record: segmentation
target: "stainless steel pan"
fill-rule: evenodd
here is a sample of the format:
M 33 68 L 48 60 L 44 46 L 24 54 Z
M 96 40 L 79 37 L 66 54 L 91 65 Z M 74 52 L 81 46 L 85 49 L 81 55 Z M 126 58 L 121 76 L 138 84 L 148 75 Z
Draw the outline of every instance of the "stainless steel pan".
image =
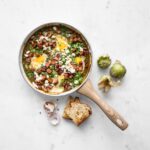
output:
M 65 95 L 70 94 L 76 91 L 79 93 L 84 95 L 88 97 L 97 104 L 110 120 L 121 129 L 124 130 L 128 127 L 128 124 L 118 112 L 109 105 L 103 100 L 100 97 L 96 92 L 92 85 L 92 84 L 89 78 L 89 75 L 91 71 L 92 61 L 93 56 L 92 54 L 92 50 L 90 45 L 84 35 L 78 30 L 72 26 L 69 25 L 64 23 L 54 22 L 56 23 L 48 23 L 40 26 L 35 29 L 29 33 L 23 42 L 21 48 L 20 47 L 19 60 L 19 64 L 21 72 L 26 82 L 35 90 L 40 93 L 45 94 L 43 95 L 54 96 L 61 96 Z M 69 28 L 80 34 L 86 43 L 90 53 L 91 53 L 91 59 L 89 60 L 90 62 L 89 69 L 88 73 L 86 77 L 80 86 L 77 87 L 69 91 L 63 93 L 57 94 L 59 95 L 54 95 L 47 93 L 44 92 L 35 88 L 30 82 L 27 77 L 24 71 L 22 61 L 22 57 L 23 51 L 29 39 L 34 33 L 43 28 L 55 25 L 59 25 L 60 24 Z

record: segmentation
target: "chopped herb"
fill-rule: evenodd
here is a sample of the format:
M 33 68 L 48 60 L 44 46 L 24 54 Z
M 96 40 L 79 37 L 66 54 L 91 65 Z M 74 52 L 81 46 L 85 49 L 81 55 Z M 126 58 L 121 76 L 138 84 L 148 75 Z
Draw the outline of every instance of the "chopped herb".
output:
M 69 30 L 64 26 L 62 25 L 61 28 L 62 33 L 65 33 Z
M 42 54 L 43 52 L 43 50 L 36 48 L 37 49 L 33 49 L 29 50 L 33 53 L 35 53 Z
M 77 72 L 75 76 L 76 79 L 78 79 L 83 76 L 82 75 L 80 72 Z
M 27 72 L 27 76 L 30 78 L 33 78 L 34 77 L 34 73 L 32 72 Z
M 61 61 L 63 62 L 64 65 L 66 63 L 66 59 L 64 58 L 63 57 Z
M 55 68 L 54 64 L 53 66 L 52 64 L 50 67 L 51 70 L 54 70 Z
M 48 76 L 52 77 L 56 77 L 58 75 L 56 71 L 54 71 Z
M 80 49 L 80 46 L 82 49 L 84 45 L 83 44 L 83 43 L 78 42 L 76 43 L 71 43 L 71 47 L 73 48 Z
M 30 52 L 33 48 L 31 44 L 28 46 L 29 51 L 30 49 Z
M 40 74 L 44 75 L 47 75 L 47 72 L 43 72 Z

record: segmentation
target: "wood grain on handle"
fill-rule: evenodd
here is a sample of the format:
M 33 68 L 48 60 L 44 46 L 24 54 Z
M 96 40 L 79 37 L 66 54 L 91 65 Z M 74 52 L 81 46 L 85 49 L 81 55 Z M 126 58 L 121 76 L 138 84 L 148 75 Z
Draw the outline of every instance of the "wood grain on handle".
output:
M 90 80 L 89 80 L 77 91 L 80 93 L 88 97 L 92 100 L 98 105 L 111 121 L 121 129 L 124 130 L 128 127 L 128 124 L 121 115 L 108 104 L 99 97 L 92 85 Z

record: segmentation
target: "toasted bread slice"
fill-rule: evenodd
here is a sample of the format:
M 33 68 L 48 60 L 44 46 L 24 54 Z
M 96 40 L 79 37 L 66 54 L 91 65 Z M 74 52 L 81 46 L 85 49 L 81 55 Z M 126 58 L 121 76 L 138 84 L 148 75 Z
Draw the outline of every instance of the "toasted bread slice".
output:
M 67 119 L 71 119 L 76 125 L 79 125 L 91 115 L 92 113 L 91 107 L 90 107 L 86 104 L 81 103 L 79 97 L 75 97 L 75 100 L 73 97 L 69 96 L 69 98 L 67 99 L 69 99 L 67 104 L 64 110 L 63 117 Z

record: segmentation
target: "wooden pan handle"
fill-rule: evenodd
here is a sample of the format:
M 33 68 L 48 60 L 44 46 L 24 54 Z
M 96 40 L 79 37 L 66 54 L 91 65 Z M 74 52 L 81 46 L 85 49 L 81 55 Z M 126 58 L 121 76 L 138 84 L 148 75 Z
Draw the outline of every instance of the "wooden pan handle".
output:
M 89 80 L 77 91 L 80 93 L 88 97 L 96 103 L 102 110 L 112 122 L 122 130 L 125 130 L 128 126 L 128 124 L 121 115 L 108 104 L 103 100 L 99 97 L 92 85 L 90 80 Z

